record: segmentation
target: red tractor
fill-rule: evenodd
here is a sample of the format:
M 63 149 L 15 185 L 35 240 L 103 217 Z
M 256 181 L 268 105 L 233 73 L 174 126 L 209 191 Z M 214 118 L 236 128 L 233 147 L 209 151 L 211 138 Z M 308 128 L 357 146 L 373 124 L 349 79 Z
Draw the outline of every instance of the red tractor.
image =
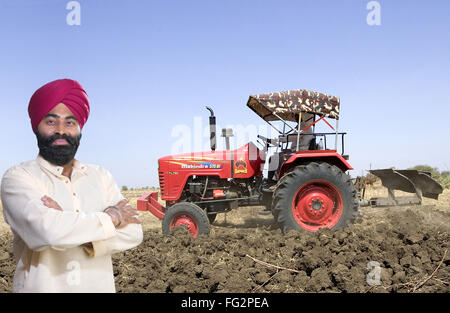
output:
M 166 201 L 166 208 L 158 202 L 158 192 L 149 192 L 139 198 L 137 204 L 138 210 L 151 212 L 162 221 L 162 234 L 169 234 L 174 226 L 185 225 L 194 237 L 200 234 L 208 234 L 217 214 L 227 212 L 240 206 L 257 205 L 266 207 L 266 212 L 272 213 L 284 232 L 302 228 L 312 232 L 322 228 L 341 228 L 352 222 L 357 215 L 359 206 L 357 192 L 351 179 L 345 172 L 352 169 L 348 162 L 348 156 L 344 155 L 344 133 L 338 133 L 338 127 L 340 98 L 305 90 L 293 90 L 288 91 L 250 96 L 246 105 L 278 131 L 278 138 L 270 139 L 257 135 L 262 141 L 262 150 L 251 142 L 235 150 L 229 149 L 229 139 L 232 135 L 232 129 L 222 129 L 222 135 L 226 141 L 226 150 L 216 152 L 216 125 L 213 109 L 206 107 L 210 112 L 211 151 L 176 155 L 163 157 L 158 160 L 161 199 Z M 332 128 L 334 132 L 324 133 L 315 132 L 315 125 L 322 120 Z M 267 152 L 270 147 L 277 150 L 269 159 L 267 179 L 262 175 Z M 327 136 L 334 136 L 334 149 L 328 149 L 327 144 Z M 341 154 L 337 152 L 338 137 L 342 137 Z M 335 128 L 325 119 L 336 119 Z

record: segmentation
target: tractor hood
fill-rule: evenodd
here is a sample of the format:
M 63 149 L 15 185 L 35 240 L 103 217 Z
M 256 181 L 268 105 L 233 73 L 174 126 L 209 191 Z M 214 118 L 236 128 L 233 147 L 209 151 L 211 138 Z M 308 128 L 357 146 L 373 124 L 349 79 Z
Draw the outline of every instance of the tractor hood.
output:
M 262 176 L 262 168 L 265 161 L 265 152 L 257 148 L 254 144 L 250 142 L 235 150 L 213 151 L 181 154 L 163 157 L 158 160 L 158 167 L 160 187 L 163 200 L 170 201 L 178 200 L 186 184 L 188 178 L 194 176 L 202 176 L 217 177 L 221 179 L 238 178 L 249 178 L 257 176 Z
M 231 158 L 233 151 L 207 151 L 205 152 L 195 152 L 162 157 L 158 161 L 160 164 L 164 162 L 175 165 L 179 165 L 179 169 L 215 169 L 222 168 L 221 164 L 228 164 Z
M 210 151 L 202 152 L 195 152 L 163 157 L 158 160 L 160 166 L 163 164 L 168 164 L 171 170 L 184 170 L 196 172 L 197 175 L 199 170 L 206 175 L 222 174 L 219 177 L 226 178 L 231 178 L 236 176 L 243 176 L 248 177 L 261 174 L 261 163 L 265 163 L 265 152 L 257 148 L 255 144 L 250 142 L 235 150 Z

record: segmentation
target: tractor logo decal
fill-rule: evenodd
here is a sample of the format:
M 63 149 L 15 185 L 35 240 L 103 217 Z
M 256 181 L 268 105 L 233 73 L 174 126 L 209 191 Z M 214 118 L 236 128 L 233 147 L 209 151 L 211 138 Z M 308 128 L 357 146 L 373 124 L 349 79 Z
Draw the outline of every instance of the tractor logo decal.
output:
M 234 165 L 235 165 L 234 173 L 237 174 L 247 174 L 247 164 L 243 159 L 239 159 L 241 160 L 236 161 Z
M 209 162 L 201 161 L 188 161 L 191 163 L 195 163 L 193 164 L 189 164 L 182 162 L 170 161 L 170 163 L 180 165 L 182 169 L 220 169 L 223 167 L 222 165 Z
M 194 162 L 209 161 L 211 162 L 228 163 L 228 161 L 214 158 L 206 157 L 199 157 L 195 156 L 193 157 L 186 157 L 172 158 L 171 161 L 181 161 Z M 193 160 L 194 159 L 196 160 Z M 199 160 L 201 161 L 198 161 Z

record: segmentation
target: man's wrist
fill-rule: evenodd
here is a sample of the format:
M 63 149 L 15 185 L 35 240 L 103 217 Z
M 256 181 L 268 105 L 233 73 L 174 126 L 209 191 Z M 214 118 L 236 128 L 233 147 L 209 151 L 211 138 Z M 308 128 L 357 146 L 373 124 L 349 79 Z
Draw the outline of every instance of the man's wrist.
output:
M 115 228 L 116 228 L 120 226 L 122 222 L 122 215 L 119 208 L 116 206 L 112 206 L 108 207 L 103 211 L 109 215 L 113 223 Z

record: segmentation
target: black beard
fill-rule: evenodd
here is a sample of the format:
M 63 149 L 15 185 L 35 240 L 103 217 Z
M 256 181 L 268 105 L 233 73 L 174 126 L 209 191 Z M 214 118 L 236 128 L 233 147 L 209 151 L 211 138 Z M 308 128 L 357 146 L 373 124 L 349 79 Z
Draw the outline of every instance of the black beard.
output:
M 37 130 L 36 135 L 39 149 L 39 153 L 43 158 L 49 162 L 58 166 L 63 166 L 69 163 L 73 160 L 79 146 L 81 138 L 81 134 L 77 137 L 73 137 L 63 134 L 65 135 L 56 134 L 49 137 L 42 136 Z M 53 146 L 52 143 L 57 139 L 65 139 L 70 144 L 62 146 Z

